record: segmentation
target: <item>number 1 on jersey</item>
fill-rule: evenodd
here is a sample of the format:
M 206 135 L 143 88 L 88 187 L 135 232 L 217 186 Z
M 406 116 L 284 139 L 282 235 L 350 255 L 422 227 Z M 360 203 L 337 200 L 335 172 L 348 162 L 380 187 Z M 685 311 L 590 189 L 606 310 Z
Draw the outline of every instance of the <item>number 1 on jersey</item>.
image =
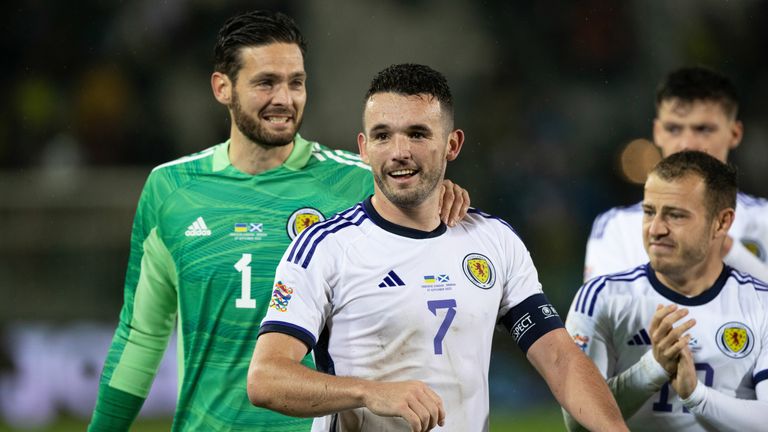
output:
M 241 297 L 236 299 L 236 308 L 247 308 L 251 309 L 256 308 L 256 300 L 251 298 L 251 269 L 250 265 L 252 258 L 252 254 L 243 254 L 242 258 L 234 265 L 236 270 L 241 273 Z
M 456 314 L 456 310 L 455 309 L 457 305 L 455 299 L 448 299 L 444 300 L 436 300 L 428 301 L 427 304 L 429 309 L 433 315 L 437 316 L 437 309 L 448 309 L 444 318 L 433 341 L 434 347 L 434 353 L 437 355 L 442 355 L 442 342 Z

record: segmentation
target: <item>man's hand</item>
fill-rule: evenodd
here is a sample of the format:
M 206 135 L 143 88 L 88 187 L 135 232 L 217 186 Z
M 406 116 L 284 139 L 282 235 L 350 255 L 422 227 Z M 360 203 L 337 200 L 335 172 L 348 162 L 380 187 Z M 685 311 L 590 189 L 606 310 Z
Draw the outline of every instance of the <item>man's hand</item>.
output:
M 698 383 L 698 380 L 692 354 L 688 345 L 691 336 L 687 336 L 683 338 L 686 344 L 685 348 L 680 353 L 677 367 L 677 371 L 670 381 L 671 385 L 680 397 L 682 399 L 686 399 L 692 394 Z
M 440 218 L 442 222 L 449 226 L 453 227 L 462 219 L 466 216 L 470 203 L 469 193 L 464 189 L 447 179 L 442 181 L 440 199 Z
M 404 382 L 371 382 L 364 397 L 364 405 L 374 413 L 381 416 L 397 416 L 406 420 L 410 425 L 413 432 L 425 432 L 431 430 L 437 425 L 444 426 L 445 412 L 441 398 L 428 386 L 424 383 L 419 381 L 406 381 Z
M 691 319 L 673 328 L 674 324 L 689 314 L 687 309 L 678 309 L 677 305 L 672 304 L 666 306 L 658 305 L 656 311 L 653 316 L 649 327 L 653 350 L 654 359 L 671 375 L 676 374 L 680 354 L 687 345 L 687 338 L 683 338 L 682 335 L 695 325 L 695 320 Z

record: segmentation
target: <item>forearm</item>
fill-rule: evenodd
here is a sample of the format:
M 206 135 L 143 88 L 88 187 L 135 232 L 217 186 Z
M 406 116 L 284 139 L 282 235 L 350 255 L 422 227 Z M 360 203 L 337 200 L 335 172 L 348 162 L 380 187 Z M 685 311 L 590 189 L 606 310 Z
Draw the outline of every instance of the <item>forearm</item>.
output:
M 566 359 L 563 374 L 565 378 L 557 390 L 550 385 L 554 395 L 558 401 L 573 418 L 577 422 L 592 431 L 603 430 L 607 431 L 624 430 L 625 426 L 623 420 L 614 400 L 602 377 L 589 359 L 579 352 L 578 355 L 571 355 Z
M 132 423 L 138 414 L 143 404 L 144 399 L 111 387 L 104 383 L 100 385 L 98 397 L 91 421 L 87 428 L 88 432 L 112 431 L 128 431 Z
M 252 404 L 295 417 L 318 417 L 364 406 L 365 387 L 374 383 L 362 379 L 329 375 L 308 368 L 299 363 L 289 363 L 274 361 L 261 361 L 257 364 L 252 364 L 248 374 L 248 395 Z
M 730 431 L 763 430 L 768 422 L 768 401 L 740 399 L 726 395 L 714 389 L 705 386 L 699 381 L 694 391 L 683 403 L 695 416 L 704 420 L 720 431 Z
M 540 339 L 528 350 L 528 357 L 547 383 L 553 394 L 563 408 L 580 424 L 592 431 L 623 431 L 627 429 L 616 403 L 602 376 L 592 361 L 578 349 L 564 329 L 551 331 Z
M 637 363 L 618 375 L 607 379 L 608 386 L 615 398 L 624 418 L 628 418 L 635 414 L 649 398 L 655 394 L 669 380 L 669 376 L 660 364 L 654 359 L 652 351 L 648 350 Z

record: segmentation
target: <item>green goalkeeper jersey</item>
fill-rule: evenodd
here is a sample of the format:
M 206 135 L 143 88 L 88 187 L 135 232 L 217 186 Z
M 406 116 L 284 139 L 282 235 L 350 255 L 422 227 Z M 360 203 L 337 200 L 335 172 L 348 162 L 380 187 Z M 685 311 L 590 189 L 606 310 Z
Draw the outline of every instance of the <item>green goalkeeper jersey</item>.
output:
M 246 392 L 247 372 L 261 321 L 272 297 L 274 270 L 291 239 L 304 229 L 367 197 L 374 190 L 370 170 L 356 155 L 307 141 L 297 135 L 292 153 L 283 165 L 255 176 L 240 172 L 229 163 L 227 142 L 155 168 L 148 179 L 141 196 L 134 222 L 123 305 L 119 323 L 103 370 L 97 404 L 89 430 L 126 430 L 146 397 L 174 326 L 178 326 L 179 392 L 173 430 L 307 431 L 312 420 L 292 418 L 250 405 Z M 310 355 L 303 362 L 313 367 Z

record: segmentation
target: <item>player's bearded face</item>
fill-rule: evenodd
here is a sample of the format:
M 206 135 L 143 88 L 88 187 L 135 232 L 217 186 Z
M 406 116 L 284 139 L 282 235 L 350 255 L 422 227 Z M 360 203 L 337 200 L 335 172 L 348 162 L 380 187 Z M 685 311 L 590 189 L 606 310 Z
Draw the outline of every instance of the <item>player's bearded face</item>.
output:
M 241 133 L 251 141 L 264 147 L 277 147 L 286 145 L 292 142 L 296 133 L 300 127 L 306 102 L 306 78 L 301 50 L 296 44 L 286 43 L 272 43 L 265 45 L 240 48 L 239 54 L 242 65 L 233 84 L 229 107 L 234 124 Z
M 303 117 L 302 113 L 285 106 L 265 106 L 255 115 L 250 114 L 243 109 L 237 91 L 233 91 L 230 108 L 237 128 L 250 140 L 265 147 L 278 147 L 286 145 L 292 142 L 296 133 L 300 127 Z M 285 122 L 291 122 L 290 126 L 275 130 L 272 126 L 272 121 Z
M 659 273 L 671 277 L 683 275 L 706 264 L 710 254 L 719 253 L 719 249 L 713 248 L 712 233 L 713 220 L 705 204 L 705 187 L 702 179 L 693 175 L 669 182 L 661 179 L 652 174 L 646 183 L 644 202 L 643 235 L 644 245 L 649 257 L 652 268 Z

